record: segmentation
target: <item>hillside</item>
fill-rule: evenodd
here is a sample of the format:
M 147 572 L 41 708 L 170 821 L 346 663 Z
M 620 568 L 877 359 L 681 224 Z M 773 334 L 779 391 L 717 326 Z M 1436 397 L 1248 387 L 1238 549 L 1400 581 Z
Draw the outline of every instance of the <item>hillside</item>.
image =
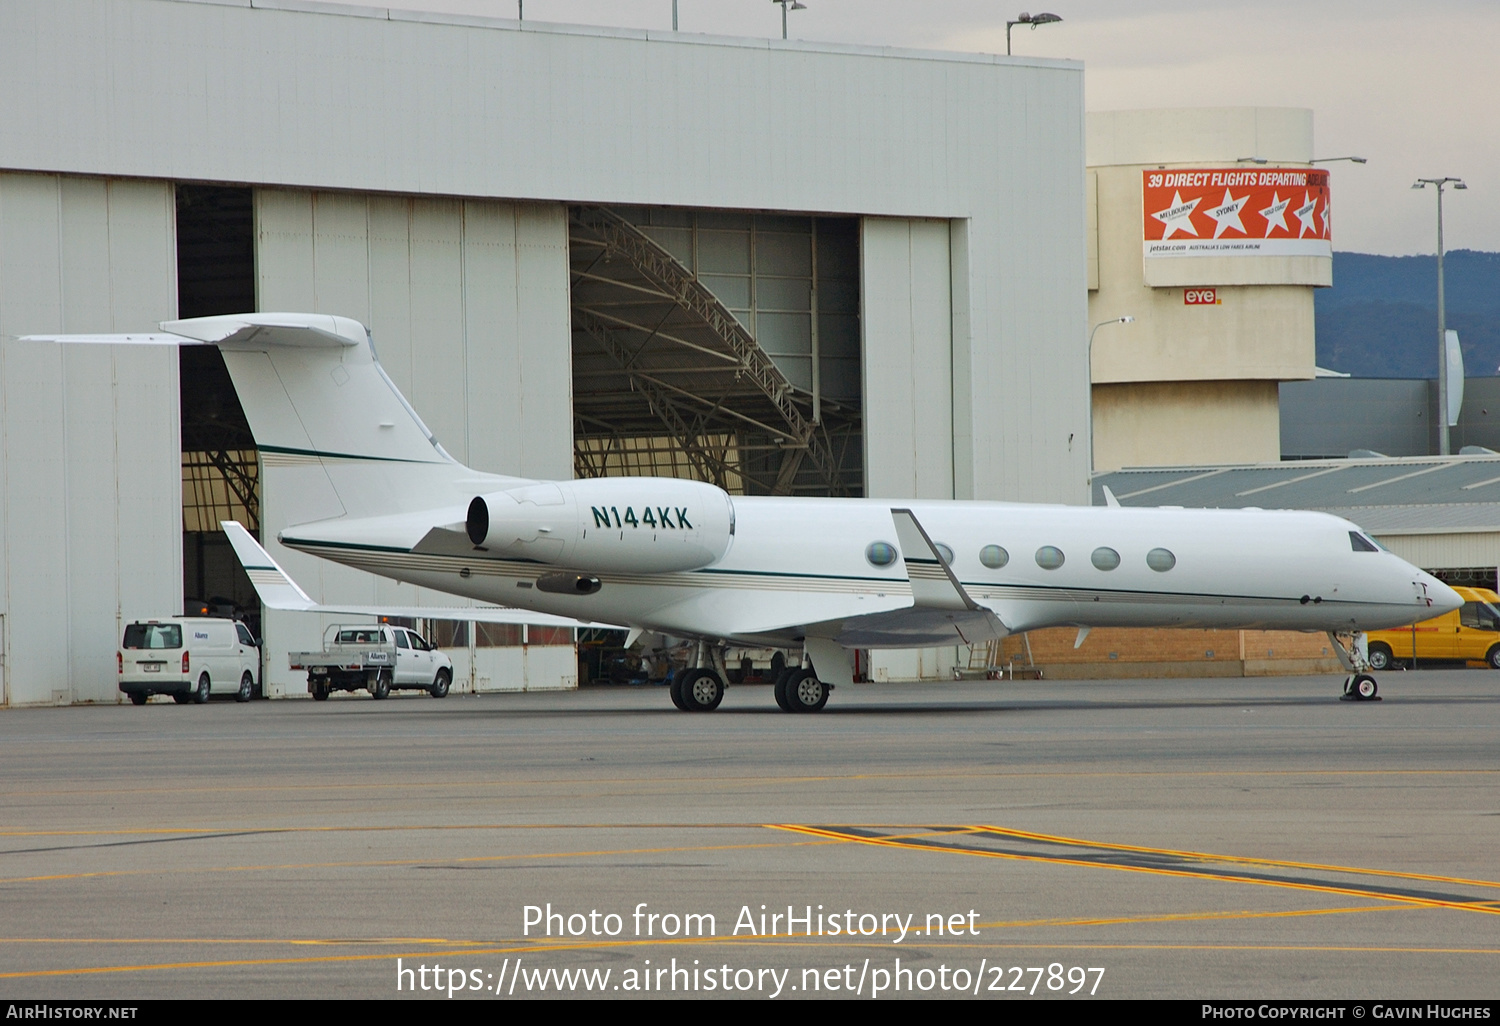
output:
M 1315 290 L 1317 364 L 1360 377 L 1434 377 L 1436 372 L 1436 256 L 1391 257 L 1356 253 L 1334 253 L 1333 288 Z M 1457 250 L 1445 254 L 1447 326 L 1459 332 L 1468 377 L 1500 376 L 1500 253 Z

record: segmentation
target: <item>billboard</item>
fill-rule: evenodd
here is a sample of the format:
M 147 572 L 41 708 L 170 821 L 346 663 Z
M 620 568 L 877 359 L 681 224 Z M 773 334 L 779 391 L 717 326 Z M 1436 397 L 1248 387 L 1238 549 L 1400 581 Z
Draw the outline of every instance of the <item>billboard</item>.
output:
M 1143 218 L 1143 252 L 1146 259 L 1185 257 L 1332 257 L 1328 171 L 1304 168 L 1149 169 L 1142 172 Z

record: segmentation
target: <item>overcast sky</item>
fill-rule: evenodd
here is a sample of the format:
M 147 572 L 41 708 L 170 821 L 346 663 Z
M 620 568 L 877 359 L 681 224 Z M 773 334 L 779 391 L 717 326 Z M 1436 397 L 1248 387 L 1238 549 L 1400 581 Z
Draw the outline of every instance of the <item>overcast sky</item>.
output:
M 1314 110 L 1315 148 L 1319 156 L 1364 155 L 1369 164 L 1330 164 L 1335 210 L 1335 249 L 1386 254 L 1433 253 L 1437 220 L 1433 191 L 1409 188 L 1416 177 L 1462 177 L 1470 189 L 1444 196 L 1446 247 L 1500 251 L 1500 4 L 1492 0 L 1087 0 L 803 0 L 808 7 L 789 16 L 791 38 L 977 52 L 1005 52 L 1005 22 L 1024 10 L 1059 13 L 1065 21 L 1033 30 L 1019 25 L 1012 34 L 1016 54 L 1079 59 L 1085 63 L 1087 107 L 1091 110 L 1186 106 L 1298 106 Z M 670 29 L 672 0 L 524 0 L 526 20 Z M 679 0 L 681 31 L 780 37 L 781 9 L 773 0 Z M 387 6 L 515 18 L 517 0 L 404 0 Z

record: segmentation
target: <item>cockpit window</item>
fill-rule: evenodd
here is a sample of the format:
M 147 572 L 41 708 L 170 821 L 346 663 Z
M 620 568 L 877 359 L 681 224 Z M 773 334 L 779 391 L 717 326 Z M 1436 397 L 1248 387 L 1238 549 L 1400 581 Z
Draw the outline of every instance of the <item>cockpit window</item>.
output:
M 1353 551 L 1360 552 L 1374 552 L 1379 551 L 1379 547 L 1373 542 L 1357 531 L 1349 531 L 1349 537 Z

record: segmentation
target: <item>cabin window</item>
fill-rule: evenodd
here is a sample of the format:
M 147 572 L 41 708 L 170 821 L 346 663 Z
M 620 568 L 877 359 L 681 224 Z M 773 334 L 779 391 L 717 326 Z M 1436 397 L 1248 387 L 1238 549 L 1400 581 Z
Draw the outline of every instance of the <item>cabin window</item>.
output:
M 866 551 L 866 557 L 869 563 L 876 567 L 884 568 L 894 563 L 897 557 L 896 549 L 887 542 L 877 541 L 869 545 Z
M 1110 571 L 1118 567 L 1122 561 L 1118 551 L 1108 547 L 1100 547 L 1095 549 L 1091 555 L 1091 562 L 1098 569 L 1102 571 Z
M 1004 567 L 1008 562 L 1008 552 L 1001 546 L 992 544 L 982 548 L 979 555 L 980 561 L 986 568 L 997 569 Z
M 1043 546 L 1037 550 L 1035 558 L 1038 565 L 1043 569 L 1052 570 L 1058 569 L 1064 564 L 1065 558 L 1064 553 L 1058 548 L 1054 546 Z
M 933 543 L 942 561 L 946 565 L 952 565 L 954 558 L 954 552 L 948 545 L 941 543 Z
M 1348 531 L 1351 544 L 1352 550 L 1358 552 L 1374 552 L 1379 551 L 1378 547 L 1370 540 L 1365 537 L 1357 531 Z
M 1149 551 L 1146 558 L 1147 565 L 1153 570 L 1159 572 L 1167 572 L 1174 568 L 1176 561 L 1175 555 L 1170 550 L 1158 547 Z

